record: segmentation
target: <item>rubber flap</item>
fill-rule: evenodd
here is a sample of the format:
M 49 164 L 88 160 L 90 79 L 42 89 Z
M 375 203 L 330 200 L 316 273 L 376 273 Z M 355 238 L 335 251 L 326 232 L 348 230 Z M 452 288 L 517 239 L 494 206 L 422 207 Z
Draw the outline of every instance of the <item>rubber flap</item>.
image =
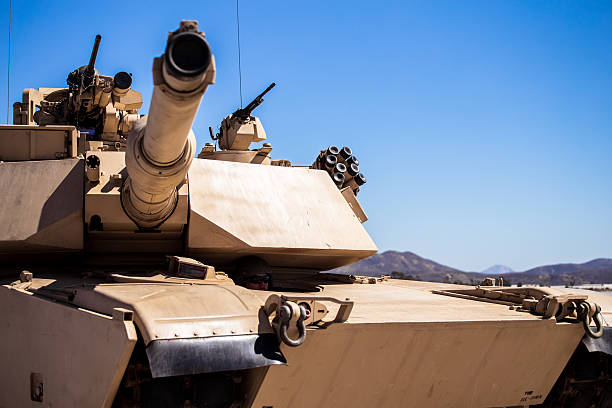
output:
M 589 352 L 602 352 L 612 356 L 612 327 L 603 327 L 603 334 L 600 338 L 596 339 L 590 337 L 585 335 L 582 340 Z

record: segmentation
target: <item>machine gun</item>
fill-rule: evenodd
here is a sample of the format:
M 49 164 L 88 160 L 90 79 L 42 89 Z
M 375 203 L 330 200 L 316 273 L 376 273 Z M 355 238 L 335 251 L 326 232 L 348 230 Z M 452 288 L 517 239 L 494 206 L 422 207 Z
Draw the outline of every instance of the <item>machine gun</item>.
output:
M 83 66 L 70 73 L 67 78 L 67 83 L 71 92 L 77 93 L 81 93 L 90 88 L 94 84 L 95 72 L 95 63 L 101 40 L 101 35 L 97 34 L 95 38 L 94 45 L 89 62 L 87 66 Z
M 142 104 L 141 94 L 130 89 L 132 82 L 131 74 L 124 72 L 119 72 L 113 76 L 102 75 L 94 68 L 102 36 L 96 35 L 93 47 L 88 64 L 80 67 L 69 73 L 66 80 L 68 88 L 56 88 L 48 90 L 29 90 L 28 98 L 32 103 L 31 109 L 27 99 L 16 107 L 17 117 L 32 117 L 37 125 L 69 125 L 74 126 L 82 132 L 97 140 L 116 142 L 122 141 L 138 118 L 137 110 Z M 15 123 L 24 124 L 31 124 L 25 120 L 20 119 Z M 35 107 L 41 108 L 34 112 L 28 112 Z
M 251 142 L 259 142 L 266 139 L 265 132 L 258 118 L 250 115 L 264 100 L 263 96 L 267 94 L 276 84 L 272 82 L 265 90 L 254 99 L 244 108 L 238 109 L 230 115 L 223 119 L 218 132 L 215 136 L 211 127 L 209 127 L 209 132 L 212 140 L 219 140 L 220 147 L 224 150 L 247 150 Z
M 99 75 L 95 68 L 95 64 L 101 40 L 101 35 L 96 35 L 93 48 L 90 57 L 88 65 L 82 66 L 70 73 L 66 80 L 70 96 L 65 109 L 66 120 L 71 123 L 80 128 L 89 128 L 96 129 L 102 126 L 104 106 L 109 103 L 113 85 L 112 80 L 107 80 Z M 98 98 L 95 97 L 99 94 Z
M 263 96 L 271 90 L 276 84 L 273 82 L 260 94 L 253 100 L 244 108 L 237 109 L 231 116 L 243 120 L 247 120 L 251 114 L 254 110 L 256 108 L 264 101 Z

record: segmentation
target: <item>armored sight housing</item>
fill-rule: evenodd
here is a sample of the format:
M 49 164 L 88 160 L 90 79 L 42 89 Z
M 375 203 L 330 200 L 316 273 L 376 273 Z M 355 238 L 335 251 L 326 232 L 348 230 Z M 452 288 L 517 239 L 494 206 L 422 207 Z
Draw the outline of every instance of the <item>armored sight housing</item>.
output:
M 168 36 L 164 53 L 153 61 L 153 92 L 148 116 L 141 116 L 142 95 L 131 88 L 131 75 L 125 72 L 105 77 L 94 68 L 102 37 L 97 36 L 88 63 L 68 74 L 66 88 L 26 89 L 14 109 L 14 125 L 0 125 L 0 329 L 0 357 L 5 368 L 0 373 L 0 407 L 391 407 L 403 406 L 450 407 L 570 406 L 574 403 L 608 406 L 610 395 L 603 369 L 610 364 L 611 331 L 603 317 L 612 322 L 612 298 L 587 291 L 557 288 L 508 288 L 492 278 L 475 287 L 333 273 L 329 271 L 368 257 L 378 250 L 362 225 L 368 218 L 356 196 L 366 186 L 363 165 L 349 147 L 329 146 L 316 153 L 312 164 L 301 165 L 275 158 L 260 119 L 252 114 L 274 83 L 247 105 L 222 119 L 218 134 L 197 154 L 193 123 L 205 92 L 215 79 L 215 58 L 196 21 L 187 20 Z

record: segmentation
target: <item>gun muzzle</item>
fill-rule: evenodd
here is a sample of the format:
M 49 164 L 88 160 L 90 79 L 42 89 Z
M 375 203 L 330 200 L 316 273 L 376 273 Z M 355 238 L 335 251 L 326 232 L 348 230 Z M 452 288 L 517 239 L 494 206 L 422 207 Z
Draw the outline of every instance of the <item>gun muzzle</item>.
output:
M 128 178 L 122 187 L 121 200 L 126 214 L 141 228 L 155 228 L 165 221 L 174 211 L 178 198 L 177 188 L 184 182 L 195 152 L 195 137 L 191 128 L 204 93 L 209 85 L 214 83 L 215 73 L 214 59 L 203 33 L 198 32 L 198 25 L 196 21 L 183 21 L 177 31 L 169 35 L 165 53 L 154 60 L 153 69 L 154 88 L 148 115 L 137 122 L 129 135 L 126 156 L 126 163 Z
M 164 166 L 171 165 L 180 158 L 185 149 L 189 134 L 203 95 L 208 85 L 214 82 L 214 67 L 212 54 L 203 34 L 197 32 L 197 22 L 195 31 L 176 32 L 170 35 L 165 52 L 162 57 L 154 61 L 154 80 L 155 86 L 147 119 L 146 135 L 143 139 L 143 148 L 149 159 L 156 164 Z M 210 66 L 213 71 L 208 75 Z M 181 28 L 185 27 L 182 22 Z

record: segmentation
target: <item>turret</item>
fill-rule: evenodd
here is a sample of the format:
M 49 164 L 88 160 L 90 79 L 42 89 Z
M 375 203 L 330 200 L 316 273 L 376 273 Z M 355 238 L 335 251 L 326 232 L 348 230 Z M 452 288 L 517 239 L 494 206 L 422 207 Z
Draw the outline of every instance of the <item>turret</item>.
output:
M 129 135 L 125 161 L 128 175 L 121 192 L 121 200 L 124 211 L 141 229 L 155 228 L 164 222 L 174 211 L 177 201 L 177 187 L 183 184 L 195 153 L 196 141 L 191 128 L 204 93 L 209 85 L 214 82 L 215 74 L 214 58 L 203 33 L 199 32 L 197 22 L 193 21 L 182 21 L 179 29 L 169 35 L 165 52 L 162 56 L 154 60 L 153 69 L 154 88 L 149 113 L 136 124 Z
M 332 147 L 322 152 L 314 165 L 293 165 L 287 160 L 271 160 L 272 145 L 268 143 L 250 150 L 251 143 L 267 140 L 261 122 L 252 114 L 275 84 L 270 85 L 250 103 L 225 118 L 217 136 L 219 151 L 214 145 L 206 146 L 195 159 L 195 138 L 191 128 L 204 93 L 215 77 L 214 58 L 203 34 L 195 21 L 183 21 L 178 30 L 169 33 L 165 52 L 153 62 L 153 90 L 148 116 L 140 117 L 137 110 L 142 102 L 140 94 L 131 89 L 131 74 L 122 71 L 113 77 L 102 75 L 94 68 L 101 37 L 96 38 L 88 63 L 68 75 L 68 88 L 33 91 L 15 109 L 21 124 L 0 128 L 0 160 L 25 163 L 0 163 L 0 184 L 14 209 L 0 217 L 0 261 L 6 255 L 15 258 L 18 252 L 74 254 L 79 251 L 90 263 L 159 264 L 167 255 L 186 256 L 221 270 L 230 271 L 243 256 L 256 256 L 273 267 L 314 271 L 336 268 L 373 254 L 378 250 L 361 224 L 367 218 L 355 196 L 360 184 L 358 163 L 349 148 Z M 31 123 L 30 113 L 38 107 L 39 127 Z M 15 209 L 14 202 L 28 203 Z

